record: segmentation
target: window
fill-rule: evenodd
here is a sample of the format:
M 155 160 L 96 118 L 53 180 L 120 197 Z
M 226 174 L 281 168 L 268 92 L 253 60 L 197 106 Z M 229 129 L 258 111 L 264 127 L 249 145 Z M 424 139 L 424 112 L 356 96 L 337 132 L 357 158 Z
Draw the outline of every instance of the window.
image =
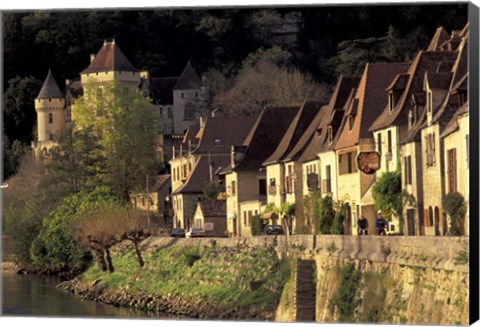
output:
M 332 166 L 328 165 L 326 167 L 326 185 L 325 191 L 326 193 L 330 193 L 332 192 L 331 187 L 331 167 Z
M 428 134 L 425 138 L 426 146 L 425 152 L 426 150 L 426 161 L 427 167 L 434 166 L 435 166 L 435 133 L 430 133 L 432 134 Z
M 258 180 L 259 190 L 259 195 L 266 195 L 266 179 L 260 179 Z
M 215 146 L 219 146 L 222 145 L 222 142 L 220 138 L 215 138 L 214 140 L 214 144 Z
M 412 173 L 411 160 L 411 156 L 407 156 L 405 157 L 404 157 L 405 175 L 405 185 L 411 185 L 412 183 Z
M 429 113 L 431 113 L 433 109 L 433 100 L 432 93 L 431 91 L 427 91 L 427 108 Z
M 187 105 L 184 110 L 184 119 L 188 120 L 192 120 L 194 117 L 194 111 L 191 105 Z
M 351 152 L 347 154 L 348 166 L 348 173 L 352 173 L 352 154 Z
M 339 173 L 340 175 L 344 174 L 348 174 L 352 173 L 357 172 L 357 167 L 355 162 L 356 154 L 357 156 L 356 150 L 352 152 L 344 153 L 339 155 Z
M 248 211 L 247 220 L 247 225 L 250 226 L 251 226 L 252 218 L 253 214 L 251 210 Z
M 428 220 L 429 226 L 433 226 L 433 210 L 431 206 L 430 206 L 428 210 Z
M 382 140 L 381 133 L 378 133 L 377 136 L 377 150 L 381 155 L 382 151 L 382 148 L 381 143 L 382 145 Z
M 389 110 L 392 111 L 394 110 L 395 105 L 394 100 L 394 96 L 392 91 L 390 92 L 389 93 L 389 97 L 388 95 L 389 103 Z
M 183 166 L 182 177 L 184 179 L 186 179 L 188 174 L 187 165 L 188 164 L 184 164 Z
M 457 180 L 456 153 L 456 148 L 452 148 L 452 149 L 447 150 L 447 165 L 448 187 L 448 193 L 452 193 L 457 191 Z
M 247 226 L 247 212 L 245 211 L 243 211 L 243 225 L 246 226 Z
M 173 117 L 172 113 L 172 109 L 173 108 L 169 107 L 167 109 L 167 116 L 168 118 L 172 118 Z
M 392 133 L 390 129 L 387 134 L 387 139 L 388 151 L 386 152 L 391 153 L 392 153 Z
M 236 183 L 237 182 L 233 181 L 231 183 L 231 194 L 234 195 L 236 194 Z
M 49 113 L 48 117 L 48 121 L 51 125 L 53 122 L 53 114 L 51 113 Z

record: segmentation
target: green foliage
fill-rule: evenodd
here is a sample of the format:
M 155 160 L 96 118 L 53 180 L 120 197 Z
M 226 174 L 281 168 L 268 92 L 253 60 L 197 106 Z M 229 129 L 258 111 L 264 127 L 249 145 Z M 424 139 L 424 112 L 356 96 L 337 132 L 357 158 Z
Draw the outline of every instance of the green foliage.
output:
M 337 308 L 339 313 L 339 322 L 354 322 L 354 309 L 362 302 L 359 298 L 359 293 L 361 289 L 361 274 L 355 267 L 353 263 L 350 263 L 340 269 L 340 277 L 341 279 L 339 287 L 333 295 L 329 304 L 330 309 Z
M 90 192 L 82 191 L 65 198 L 59 206 L 44 220 L 42 228 L 38 235 L 33 242 L 31 248 L 31 256 L 34 263 L 52 269 L 60 270 L 64 269 L 73 270 L 81 269 L 87 263 L 88 257 L 86 250 L 74 241 L 73 233 L 75 224 L 80 217 L 87 212 L 99 207 L 115 203 L 119 200 L 113 195 L 112 191 L 105 187 L 98 187 Z
M 457 192 L 446 194 L 442 200 L 442 205 L 444 210 L 450 217 L 450 223 L 449 234 L 455 236 L 464 235 L 464 222 L 466 210 L 466 206 L 465 201 L 463 195 Z
M 469 256 L 467 251 L 466 251 L 463 250 L 458 252 L 454 259 L 454 261 L 456 265 L 464 265 L 468 264 L 469 260 Z
M 98 89 L 92 84 L 84 84 L 84 90 L 85 94 L 92 94 L 88 99 L 81 97 L 75 102 L 75 119 L 79 128 L 90 128 L 91 132 L 98 140 L 98 146 L 105 161 L 105 182 L 123 198 L 125 202 L 129 202 L 130 194 L 134 191 L 140 192 L 144 190 L 145 176 L 154 173 L 159 166 L 158 155 L 155 151 L 156 147 L 156 139 L 159 134 L 159 128 L 160 118 L 154 108 L 138 90 L 121 84 L 112 82 Z
M 251 230 L 252 235 L 257 236 L 262 234 L 265 226 L 264 219 L 259 215 L 255 215 L 252 217 Z
M 335 214 L 335 215 L 332 226 L 331 227 L 331 234 L 343 235 L 344 231 L 343 224 L 345 217 L 345 216 L 342 210 L 338 210 Z
M 282 206 L 280 210 L 281 213 L 285 215 L 290 216 L 295 214 L 295 204 L 293 203 L 285 202 Z
M 203 193 L 201 197 L 201 201 L 216 201 L 218 196 L 221 189 L 219 185 L 217 183 L 213 182 L 206 182 L 203 189 Z
M 286 259 L 279 259 L 273 250 L 260 249 L 247 251 L 230 249 L 228 253 L 214 247 L 202 248 L 198 246 L 169 246 L 149 251 L 145 255 L 145 266 L 141 270 L 136 268 L 134 252 L 130 250 L 122 254 L 114 255 L 113 260 L 116 269 L 114 273 L 102 272 L 97 266 L 93 266 L 82 276 L 82 280 L 88 283 L 98 279 L 112 290 L 124 290 L 127 285 L 131 292 L 143 292 L 147 294 L 165 296 L 169 295 L 184 301 L 208 300 L 218 304 L 220 310 L 226 310 L 236 308 L 248 308 L 259 312 L 276 309 L 282 289 L 289 278 L 291 269 L 289 263 Z M 248 285 L 253 281 L 265 281 L 258 289 L 252 290 Z
M 334 219 L 335 213 L 333 209 L 333 202 L 332 197 L 328 196 L 324 196 L 320 201 L 318 207 L 318 230 L 320 234 L 330 234 Z
M 264 48 L 260 48 L 256 51 L 254 53 L 250 53 L 247 57 L 242 63 L 243 69 L 247 69 L 253 67 L 260 62 L 269 62 L 279 66 L 288 66 L 288 65 L 292 59 L 292 54 L 284 50 L 278 46 L 274 46 L 266 49 Z

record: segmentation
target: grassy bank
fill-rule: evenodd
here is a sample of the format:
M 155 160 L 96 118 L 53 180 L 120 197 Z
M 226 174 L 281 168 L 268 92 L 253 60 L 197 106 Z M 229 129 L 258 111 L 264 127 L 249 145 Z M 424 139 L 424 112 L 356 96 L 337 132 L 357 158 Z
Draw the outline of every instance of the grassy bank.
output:
M 231 248 L 222 248 L 213 244 L 208 246 L 195 245 L 191 246 L 168 246 L 151 250 L 144 249 L 145 267 L 138 268 L 132 249 L 120 252 L 113 256 L 114 273 L 101 272 L 96 265 L 92 267 L 82 275 L 81 280 L 86 283 L 99 282 L 111 291 L 122 292 L 126 291 L 132 294 L 139 293 L 165 297 L 173 297 L 186 302 L 195 303 L 202 301 L 210 303 L 215 307 L 215 311 L 228 310 L 254 310 L 260 312 L 264 311 L 273 314 L 278 304 L 283 287 L 290 275 L 290 267 L 287 261 L 278 259 L 274 251 L 270 249 L 249 249 L 241 247 Z

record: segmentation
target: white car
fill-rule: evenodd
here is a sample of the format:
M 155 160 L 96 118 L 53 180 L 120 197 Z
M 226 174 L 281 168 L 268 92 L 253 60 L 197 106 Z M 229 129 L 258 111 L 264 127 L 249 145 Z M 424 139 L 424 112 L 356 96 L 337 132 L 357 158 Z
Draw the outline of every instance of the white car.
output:
M 185 237 L 188 238 L 200 237 L 204 237 L 206 236 L 206 232 L 202 228 L 194 227 L 193 227 L 186 233 Z

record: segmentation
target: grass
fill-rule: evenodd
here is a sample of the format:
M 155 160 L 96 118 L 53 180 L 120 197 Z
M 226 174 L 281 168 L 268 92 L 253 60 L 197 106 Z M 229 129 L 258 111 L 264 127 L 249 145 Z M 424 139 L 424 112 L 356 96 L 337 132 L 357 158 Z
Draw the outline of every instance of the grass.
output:
M 188 247 L 170 246 L 155 250 L 145 255 L 145 265 L 142 269 L 137 266 L 134 254 L 130 251 L 113 257 L 114 273 L 101 272 L 96 265 L 91 267 L 82 277 L 85 282 L 91 282 L 99 279 L 113 290 L 123 290 L 128 287 L 130 292 L 144 292 L 148 294 L 165 296 L 170 295 L 176 296 L 185 300 L 210 300 L 226 308 L 232 307 L 241 308 L 253 306 L 266 309 L 272 308 L 277 305 L 283 288 L 290 274 L 290 267 L 287 260 L 279 260 L 273 251 L 261 250 L 252 250 L 246 251 L 238 249 L 233 253 L 227 254 L 214 246 L 207 247 L 193 246 Z M 252 291 L 249 286 L 251 281 L 265 281 L 259 288 Z

